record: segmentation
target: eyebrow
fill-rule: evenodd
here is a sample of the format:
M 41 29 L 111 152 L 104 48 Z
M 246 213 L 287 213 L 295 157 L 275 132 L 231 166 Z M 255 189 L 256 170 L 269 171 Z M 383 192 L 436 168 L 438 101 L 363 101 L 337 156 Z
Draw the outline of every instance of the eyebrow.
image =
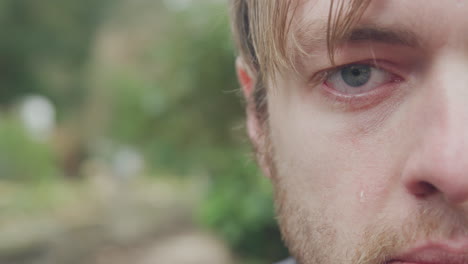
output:
M 412 47 L 419 47 L 420 43 L 419 39 L 416 33 L 410 31 L 397 28 L 389 28 L 377 26 L 361 26 L 353 29 L 342 39 L 338 41 L 337 46 L 347 43 L 360 42 L 374 42 L 386 44 L 397 45 Z
M 342 39 L 338 39 L 336 45 L 337 47 L 350 43 L 359 43 L 372 42 L 385 44 L 405 46 L 414 48 L 421 47 L 421 42 L 419 37 L 415 32 L 396 27 L 390 27 L 375 25 L 358 25 L 350 30 Z M 303 27 L 298 30 L 296 37 L 297 43 L 300 45 L 301 49 L 309 53 L 319 46 L 326 44 L 326 25 L 318 26 L 315 22 L 309 26 Z

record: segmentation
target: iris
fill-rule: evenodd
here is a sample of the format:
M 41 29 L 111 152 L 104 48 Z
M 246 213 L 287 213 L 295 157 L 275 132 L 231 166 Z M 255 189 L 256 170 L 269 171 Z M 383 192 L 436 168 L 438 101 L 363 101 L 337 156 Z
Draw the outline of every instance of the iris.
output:
M 352 87 L 359 87 L 364 85 L 370 80 L 371 76 L 371 66 L 367 65 L 352 65 L 350 66 L 344 67 L 341 71 L 341 76 L 344 82 L 348 85 Z

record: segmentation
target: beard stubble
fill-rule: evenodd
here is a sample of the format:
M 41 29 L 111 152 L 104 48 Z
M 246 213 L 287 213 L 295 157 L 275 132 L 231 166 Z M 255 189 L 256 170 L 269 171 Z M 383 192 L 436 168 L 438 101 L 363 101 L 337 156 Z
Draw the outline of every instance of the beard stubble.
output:
M 337 248 L 338 240 L 343 239 L 346 234 L 336 228 L 336 223 L 331 219 L 326 217 L 326 203 L 320 208 L 307 208 L 305 203 L 301 203 L 284 182 L 287 176 L 289 181 L 293 181 L 289 175 L 279 175 L 277 166 L 280 161 L 275 159 L 275 150 L 268 135 L 264 140 L 263 149 L 261 153 L 256 150 L 257 158 L 263 159 L 268 168 L 274 186 L 275 204 L 277 218 L 283 239 L 293 256 L 299 264 L 384 264 L 389 262 L 419 241 L 438 241 L 453 238 L 461 235 L 468 236 L 468 208 L 453 208 L 441 202 L 435 204 L 423 203 L 398 224 L 385 217 L 378 217 L 373 221 L 365 226 L 361 235 L 350 243 L 351 247 L 345 248 Z

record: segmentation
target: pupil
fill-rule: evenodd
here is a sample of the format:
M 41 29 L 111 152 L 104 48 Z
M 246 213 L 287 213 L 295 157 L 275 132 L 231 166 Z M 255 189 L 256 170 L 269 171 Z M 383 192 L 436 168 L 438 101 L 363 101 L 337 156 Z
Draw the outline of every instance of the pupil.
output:
M 361 70 L 355 69 L 354 70 L 353 68 L 352 73 L 354 76 L 359 76 L 361 72 L 359 71 Z
M 352 87 L 359 87 L 364 85 L 370 80 L 371 74 L 371 67 L 368 65 L 353 65 L 345 67 L 341 71 L 341 76 L 344 82 L 348 85 Z

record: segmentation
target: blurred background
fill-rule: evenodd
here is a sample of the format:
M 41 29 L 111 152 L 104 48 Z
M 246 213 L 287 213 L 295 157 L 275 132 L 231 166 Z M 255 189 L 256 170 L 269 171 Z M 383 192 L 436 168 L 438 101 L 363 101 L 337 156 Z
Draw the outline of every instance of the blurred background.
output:
M 0 263 L 85 264 L 202 264 L 271 263 L 287 256 L 274 220 L 270 183 L 257 171 L 244 131 L 242 102 L 235 77 L 233 44 L 230 37 L 226 0 L 1 0 L 0 5 L 0 29 L 3 35 L 0 41 Z

